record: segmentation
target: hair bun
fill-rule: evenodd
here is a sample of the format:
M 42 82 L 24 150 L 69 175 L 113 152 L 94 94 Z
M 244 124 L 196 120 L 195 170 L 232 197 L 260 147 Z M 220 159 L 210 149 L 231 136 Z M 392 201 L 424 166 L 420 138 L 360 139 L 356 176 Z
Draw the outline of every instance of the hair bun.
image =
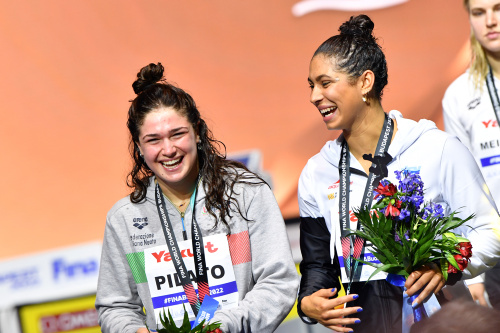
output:
M 142 68 L 137 75 L 137 80 L 133 82 L 132 86 L 136 94 L 138 94 L 145 90 L 150 86 L 154 84 L 163 79 L 164 67 L 159 62 L 158 64 L 150 63 L 150 64 Z
M 341 25 L 339 29 L 341 35 L 352 35 L 370 38 L 372 36 L 372 32 L 374 27 L 374 24 L 370 18 L 366 15 L 359 15 L 357 16 L 353 16 L 346 22 Z

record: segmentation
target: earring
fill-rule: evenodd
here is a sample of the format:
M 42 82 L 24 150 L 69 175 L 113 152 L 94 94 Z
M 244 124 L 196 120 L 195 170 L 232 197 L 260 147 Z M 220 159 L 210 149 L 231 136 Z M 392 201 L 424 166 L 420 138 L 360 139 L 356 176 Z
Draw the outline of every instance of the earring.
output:
M 197 148 L 198 150 L 202 150 L 202 146 L 201 142 L 197 142 Z
M 367 101 L 367 100 L 365 96 L 362 96 L 362 100 L 365 104 Z

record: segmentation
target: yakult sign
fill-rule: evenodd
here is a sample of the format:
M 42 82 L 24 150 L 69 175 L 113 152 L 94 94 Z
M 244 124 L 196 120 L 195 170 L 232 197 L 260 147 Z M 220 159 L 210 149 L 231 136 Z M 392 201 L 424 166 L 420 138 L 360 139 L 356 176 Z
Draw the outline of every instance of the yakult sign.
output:
M 173 256 L 169 252 L 168 246 L 163 245 L 144 250 L 146 273 L 157 323 L 159 323 L 159 316 L 167 307 L 176 322 L 181 322 L 184 314 L 184 305 L 189 314 L 190 320 L 194 320 L 195 316 L 190 306 L 173 263 Z M 225 235 L 204 236 L 204 246 L 206 266 L 208 273 L 208 280 L 210 287 L 210 295 L 218 301 L 220 306 L 224 308 L 237 306 L 238 302 L 238 292 L 231 260 L 227 239 Z M 191 240 L 178 242 L 180 253 L 186 267 L 188 275 L 193 283 L 197 292 L 196 275 L 193 257 L 194 257 Z

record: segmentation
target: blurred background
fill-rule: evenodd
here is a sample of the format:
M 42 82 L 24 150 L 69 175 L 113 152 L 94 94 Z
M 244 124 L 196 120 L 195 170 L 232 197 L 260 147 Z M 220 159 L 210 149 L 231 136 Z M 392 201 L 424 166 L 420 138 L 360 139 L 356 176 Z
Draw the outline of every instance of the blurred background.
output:
M 468 44 L 469 28 L 467 14 L 460 1 L 408 0 L 310 0 L 250 1 L 86 0 L 0 1 L 0 93 L 1 103 L 0 138 L 2 189 L 0 196 L 1 231 L 0 254 L 0 332 L 99 332 L 93 307 L 101 244 L 107 212 L 116 201 L 129 193 L 125 180 L 130 167 L 126 118 L 130 100 L 135 97 L 131 85 L 139 68 L 151 62 L 160 62 L 166 67 L 166 78 L 192 95 L 216 137 L 225 143 L 229 156 L 243 161 L 269 180 L 286 221 L 295 260 L 299 263 L 297 184 L 300 173 L 309 158 L 318 152 L 325 142 L 338 137 L 338 132 L 327 131 L 318 111 L 310 104 L 307 79 L 309 62 L 314 51 L 323 41 L 338 32 L 338 27 L 352 15 L 367 13 L 375 23 L 375 34 L 387 57 L 389 76 L 382 103 L 385 110 L 397 109 L 410 119 L 430 118 L 442 129 L 441 99 L 447 86 L 468 67 Z M 293 311 L 279 329 L 283 332 L 321 332 L 319 327 L 305 327 Z

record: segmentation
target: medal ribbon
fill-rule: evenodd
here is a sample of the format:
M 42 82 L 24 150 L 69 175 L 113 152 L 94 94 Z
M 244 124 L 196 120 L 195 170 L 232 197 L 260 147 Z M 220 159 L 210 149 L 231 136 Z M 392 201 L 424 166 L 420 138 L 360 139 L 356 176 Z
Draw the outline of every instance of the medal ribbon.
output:
M 192 282 L 189 276 L 189 273 L 183 261 L 179 247 L 173 231 L 172 225 L 169 218 L 164 197 L 160 187 L 156 182 L 155 193 L 156 204 L 162 227 L 175 269 L 193 311 L 196 317 L 205 296 L 209 294 L 209 288 L 203 241 L 203 236 L 195 218 L 195 209 L 196 187 L 190 199 L 190 204 L 192 211 L 192 245 L 194 253 L 195 268 L 198 287 L 198 292 L 199 296 L 197 296 Z
M 358 263 L 355 259 L 359 259 L 364 246 L 364 238 L 352 236 L 346 236 L 350 233 L 349 222 L 350 218 L 349 213 L 350 173 L 350 154 L 347 142 L 343 139 L 339 164 L 339 212 L 340 216 L 339 220 L 341 232 L 341 242 L 344 265 L 349 282 L 347 293 L 348 294 L 357 269 Z M 377 145 L 375 152 L 375 157 L 371 160 L 371 154 L 362 157 L 373 161 L 364 191 L 363 198 L 361 203 L 362 209 L 370 209 L 373 198 L 373 190 L 378 184 L 381 179 L 387 175 L 387 170 L 386 166 L 393 158 L 387 153 L 394 129 L 394 122 L 386 113 L 383 127 Z M 357 229 L 362 231 L 361 223 L 357 223 Z M 383 159 L 385 165 L 376 163 Z
M 500 124 L 500 101 L 494 81 L 493 72 L 491 67 L 489 67 L 489 71 L 486 77 L 486 83 L 491 101 L 495 112 L 494 111 L 497 121 L 497 123 Z

